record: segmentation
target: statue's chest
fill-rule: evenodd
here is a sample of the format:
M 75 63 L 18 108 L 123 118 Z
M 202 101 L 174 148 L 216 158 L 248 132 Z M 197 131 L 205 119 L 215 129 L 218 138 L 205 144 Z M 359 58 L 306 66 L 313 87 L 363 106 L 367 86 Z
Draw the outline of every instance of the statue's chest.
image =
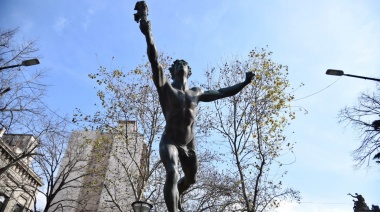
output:
M 182 91 L 178 90 L 180 91 L 176 91 L 176 95 L 174 95 L 174 100 L 176 105 L 183 108 L 187 108 L 192 109 L 196 107 L 197 105 L 196 101 L 196 97 L 193 95 L 191 91 L 185 91 L 187 92 Z

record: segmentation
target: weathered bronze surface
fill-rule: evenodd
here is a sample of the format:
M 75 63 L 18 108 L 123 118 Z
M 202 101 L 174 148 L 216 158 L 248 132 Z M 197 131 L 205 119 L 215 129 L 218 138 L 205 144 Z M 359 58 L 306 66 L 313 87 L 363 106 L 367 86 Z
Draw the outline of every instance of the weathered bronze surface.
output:
M 162 110 L 166 121 L 166 125 L 160 143 L 159 148 L 160 156 L 166 170 L 166 180 L 164 188 L 164 196 L 168 211 L 171 212 L 183 211 L 180 200 L 181 194 L 196 182 L 196 175 L 198 167 L 194 129 L 195 119 L 199 102 L 208 102 L 234 95 L 240 91 L 251 82 L 254 75 L 252 72 L 247 72 L 245 81 L 230 87 L 213 90 L 205 91 L 198 87 L 188 88 L 188 78 L 191 74 L 191 70 L 187 62 L 183 60 L 176 60 L 169 69 L 172 75 L 172 84 L 164 75 L 164 71 L 161 65 L 158 61 L 158 55 L 152 34 L 150 21 L 147 19 L 148 11 L 147 5 L 144 1 L 136 2 L 136 8 L 135 21 L 140 22 L 140 30 L 145 35 L 147 46 L 147 53 L 151 66 L 153 74 L 153 80 L 157 89 Z M 184 176 L 179 180 L 178 165 L 178 159 L 181 164 Z

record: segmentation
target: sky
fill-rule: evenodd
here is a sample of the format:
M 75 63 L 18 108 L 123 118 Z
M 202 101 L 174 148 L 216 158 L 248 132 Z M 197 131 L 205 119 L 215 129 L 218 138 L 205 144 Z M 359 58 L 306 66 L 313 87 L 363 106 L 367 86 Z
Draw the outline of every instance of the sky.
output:
M 224 59 L 236 56 L 246 57 L 251 49 L 267 47 L 273 54 L 273 61 L 289 66 L 290 82 L 295 88 L 302 83 L 306 84 L 295 93 L 297 100 L 291 104 L 307 109 L 308 114 L 300 113 L 290 127 L 294 133 L 290 139 L 296 142 L 295 149 L 296 162 L 286 168 L 289 172 L 284 181 L 285 185 L 298 189 L 302 197 L 301 203 L 285 203 L 279 208 L 279 212 L 327 211 L 333 212 L 350 211 L 353 206 L 352 198 L 347 193 L 358 193 L 363 195 L 368 205 L 375 204 L 380 205 L 380 196 L 378 192 L 380 187 L 379 166 L 374 165 L 369 168 L 354 169 L 351 153 L 359 144 L 358 135 L 347 125 L 338 123 L 337 117 L 340 109 L 355 104 L 358 95 L 362 92 L 375 90 L 375 82 L 355 78 L 329 76 L 324 73 L 329 68 L 345 70 L 345 73 L 380 78 L 380 1 L 376 0 L 268 0 L 264 1 L 252 0 L 185 1 L 175 0 L 147 0 L 153 34 L 158 50 L 177 58 L 187 60 L 192 68 L 193 75 L 190 79 L 201 81 L 205 68 L 219 65 Z M 46 101 L 49 108 L 60 114 L 72 115 L 76 108 L 91 111 L 96 100 L 95 85 L 86 75 L 96 72 L 100 65 L 111 68 L 121 68 L 126 71 L 131 70 L 144 61 L 146 50 L 145 40 L 133 18 L 135 1 L 66 0 L 62 1 L 40 0 L 0 0 L 0 25 L 2 29 L 20 27 L 19 39 L 37 39 L 40 47 L 41 64 L 29 69 L 46 69 L 50 72 L 46 80 L 50 87 Z

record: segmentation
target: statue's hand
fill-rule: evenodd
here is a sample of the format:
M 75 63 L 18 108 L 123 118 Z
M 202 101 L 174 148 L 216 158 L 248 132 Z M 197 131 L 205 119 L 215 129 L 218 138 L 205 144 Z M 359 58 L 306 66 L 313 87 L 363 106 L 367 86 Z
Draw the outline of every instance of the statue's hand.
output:
M 245 82 L 250 83 L 255 75 L 253 72 L 246 72 L 246 77 Z
M 145 20 L 141 19 L 143 20 L 140 20 L 140 29 L 142 33 L 146 36 L 148 36 L 151 30 L 151 26 L 150 21 Z

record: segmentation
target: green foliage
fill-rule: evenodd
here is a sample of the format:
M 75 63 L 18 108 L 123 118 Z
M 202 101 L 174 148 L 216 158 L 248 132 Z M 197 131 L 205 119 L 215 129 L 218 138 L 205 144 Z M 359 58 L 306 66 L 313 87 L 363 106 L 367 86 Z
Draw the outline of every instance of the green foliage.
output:
M 148 184 L 157 168 L 158 161 L 157 152 L 153 146 L 159 140 L 162 129 L 163 131 L 164 119 L 162 114 L 156 89 L 153 82 L 150 64 L 147 62 L 130 71 L 125 71 L 121 69 L 111 69 L 101 66 L 96 73 L 92 73 L 88 75 L 97 85 L 95 88 L 99 102 L 95 104 L 99 109 L 92 114 L 84 114 L 79 108 L 73 118 L 73 122 L 84 126 L 87 131 L 95 131 L 105 136 L 89 142 L 98 151 L 97 158 L 101 164 L 103 157 L 110 157 L 101 150 L 106 149 L 111 145 L 110 154 L 111 158 L 107 173 L 112 173 L 111 177 L 107 177 L 104 187 L 107 190 L 109 199 L 109 205 L 103 207 L 115 207 L 121 209 L 126 207 L 120 205 L 125 203 L 122 197 L 126 195 L 125 191 L 137 200 L 144 200 L 144 192 L 148 191 L 153 191 L 156 189 L 147 189 L 147 185 L 155 185 L 153 184 Z M 171 62 L 171 58 L 160 55 L 160 62 L 165 69 Z M 124 194 L 118 194 L 118 191 L 126 187 L 128 191 L 123 190 Z M 132 121 L 137 123 L 137 127 L 128 125 Z M 149 192 L 145 196 L 150 196 Z
M 279 158 L 284 154 L 292 153 L 294 144 L 288 140 L 284 130 L 296 116 L 290 104 L 294 97 L 293 93 L 289 93 L 290 85 L 288 78 L 288 67 L 273 62 L 271 58 L 272 53 L 265 49 L 255 50 L 248 55 L 248 59 L 244 61 L 237 59 L 227 62 L 217 70 L 213 69 L 206 72 L 207 81 L 206 88 L 214 90 L 219 88 L 228 87 L 243 81 L 245 73 L 250 71 L 256 74 L 251 84 L 234 96 L 215 102 L 213 110 L 207 112 L 200 118 L 204 129 L 218 132 L 228 144 L 230 154 L 225 156 L 232 161 L 227 161 L 231 176 L 239 176 L 239 192 L 235 194 L 238 202 L 242 209 L 249 211 L 271 211 L 278 206 L 282 200 L 300 200 L 299 192 L 292 189 L 284 189 L 280 179 L 287 173 L 281 169 L 283 165 Z

